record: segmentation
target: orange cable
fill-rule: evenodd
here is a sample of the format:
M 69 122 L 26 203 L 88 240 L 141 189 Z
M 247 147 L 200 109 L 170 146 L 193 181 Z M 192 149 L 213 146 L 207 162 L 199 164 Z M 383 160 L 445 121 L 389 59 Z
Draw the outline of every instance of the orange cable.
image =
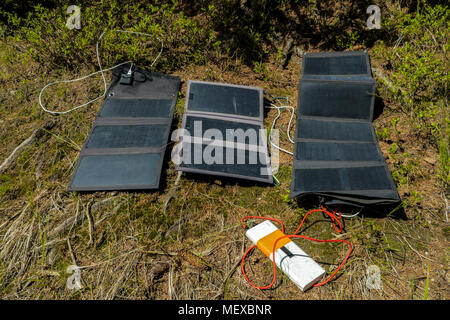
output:
M 248 254 L 257 246 L 255 245 L 252 246 L 245 252 L 241 261 L 241 269 L 244 276 L 247 282 L 253 287 L 258 289 L 263 290 L 271 288 L 274 284 L 276 279 L 276 274 L 275 251 L 276 245 L 281 239 L 288 238 L 299 238 L 306 239 L 311 241 L 320 242 L 341 242 L 345 243 L 349 246 L 349 250 L 346 256 L 341 263 L 337 269 L 333 272 L 329 278 L 322 282 L 314 285 L 314 287 L 318 287 L 324 285 L 330 281 L 342 267 L 347 261 L 352 251 L 352 245 L 348 241 L 340 239 L 332 239 L 324 240 L 312 238 L 306 236 L 298 235 L 297 234 L 301 229 L 308 215 L 315 212 L 323 212 L 327 214 L 332 220 L 334 229 L 339 233 L 341 233 L 343 229 L 341 222 L 342 216 L 339 211 L 339 217 L 336 216 L 336 210 L 332 213 L 321 206 L 321 209 L 317 209 L 309 211 L 303 218 L 299 226 L 295 232 L 290 235 L 286 235 L 277 239 L 274 243 L 272 254 L 273 270 L 274 270 L 273 275 L 272 281 L 269 285 L 261 287 L 254 285 L 247 276 L 244 268 L 245 260 Z M 258 219 L 269 220 L 277 222 L 282 226 L 282 231 L 284 234 L 284 224 L 280 220 L 272 218 L 267 217 L 253 216 L 247 216 L 241 219 L 241 224 L 245 230 L 245 226 L 244 221 L 250 219 Z M 340 228 L 338 229 L 336 225 L 336 221 Z

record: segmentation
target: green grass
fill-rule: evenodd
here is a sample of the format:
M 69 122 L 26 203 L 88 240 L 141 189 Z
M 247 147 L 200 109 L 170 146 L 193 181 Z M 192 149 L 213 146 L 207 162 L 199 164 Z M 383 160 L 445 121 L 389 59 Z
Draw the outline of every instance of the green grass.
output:
M 429 289 L 430 273 L 430 266 L 428 265 L 426 281 L 424 295 L 424 300 L 428 300 L 429 294 Z

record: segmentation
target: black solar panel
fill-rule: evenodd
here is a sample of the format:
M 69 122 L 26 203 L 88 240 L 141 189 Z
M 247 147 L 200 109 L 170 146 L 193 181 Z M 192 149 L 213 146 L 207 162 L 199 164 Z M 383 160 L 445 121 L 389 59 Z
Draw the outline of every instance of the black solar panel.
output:
M 391 188 L 391 183 L 387 178 L 384 166 L 378 166 L 370 167 L 365 166 L 361 167 L 339 168 L 331 168 L 301 169 L 297 169 L 295 173 L 295 182 L 297 191 L 314 192 L 318 191 L 325 192 L 354 191 L 377 190 L 385 190 Z
M 219 155 L 212 153 L 213 156 L 216 156 L 221 162 L 208 164 L 203 161 L 198 164 L 194 163 L 195 159 L 194 158 L 195 148 L 198 148 L 203 154 L 208 145 L 191 143 L 186 146 L 187 148 L 191 148 L 191 162 L 182 164 L 184 169 L 190 169 L 184 171 L 193 172 L 199 172 L 200 169 L 205 173 L 216 175 L 226 175 L 238 177 L 244 177 L 248 178 L 261 179 L 262 173 L 267 171 L 267 166 L 262 164 L 260 157 L 266 155 L 253 151 L 234 148 L 223 148 Z M 226 163 L 227 159 L 233 159 L 232 164 L 228 165 Z M 262 181 L 267 181 L 267 178 L 262 178 Z
M 165 143 L 164 138 L 169 127 L 166 125 L 101 125 L 99 126 L 95 126 L 87 143 L 86 148 L 92 149 L 95 148 L 128 148 L 139 147 L 143 148 L 148 147 L 162 147 Z
M 324 75 L 328 76 L 333 75 L 362 75 L 371 76 L 370 66 L 368 54 L 364 52 L 320 52 L 318 53 L 307 53 L 303 58 L 303 65 L 302 76 L 306 77 L 310 75 Z
M 376 143 L 365 143 L 343 142 L 297 142 L 297 148 L 298 150 L 296 159 L 299 160 L 326 161 L 377 161 L 382 160 L 382 156 L 379 152 Z
M 71 183 L 71 189 L 80 191 L 107 190 L 125 189 L 129 190 L 134 189 L 147 189 L 157 185 L 160 173 L 157 169 L 160 165 L 162 155 L 159 153 L 139 153 L 135 154 L 118 154 L 96 155 L 86 155 L 81 157 L 76 173 Z
M 369 122 L 345 121 L 341 120 L 317 119 L 304 117 L 299 117 L 297 121 L 297 138 L 310 139 L 325 140 L 350 141 L 373 142 L 376 136 L 372 126 Z
M 130 65 L 126 65 L 114 71 L 108 92 L 92 130 L 82 150 L 69 186 L 70 191 L 130 190 L 137 189 L 155 189 L 159 188 L 159 182 L 163 161 L 180 82 L 179 78 L 147 71 L 137 68 L 134 72 L 134 82 L 130 85 L 119 84 L 121 75 L 129 70 Z
M 342 204 L 351 204 L 357 206 L 394 205 L 400 202 L 396 187 L 380 150 L 372 123 L 375 89 L 375 84 L 371 76 L 368 53 L 350 53 L 322 53 L 306 54 L 303 59 L 303 73 L 299 85 L 299 99 L 292 179 L 291 188 L 291 197 L 301 198 L 312 195 L 321 198 L 325 203 Z
M 195 81 L 189 81 L 185 111 L 182 127 L 189 134 L 180 138 L 183 151 L 182 162 L 177 166 L 177 170 L 189 172 L 232 177 L 264 182 L 273 183 L 271 168 L 263 122 L 263 90 L 260 88 Z
M 245 140 L 241 142 L 256 145 L 263 143 L 262 142 L 258 133 L 260 129 L 263 129 L 260 124 L 244 122 L 237 122 L 233 120 L 223 120 L 216 118 L 212 118 L 191 116 L 187 116 L 184 128 L 191 132 L 191 135 L 201 137 L 208 133 L 208 130 L 218 130 L 223 138 L 229 140 L 237 140 L 236 135 L 239 132 L 243 132 Z
M 105 118 L 135 117 L 140 117 L 144 118 L 149 117 L 170 117 L 171 106 L 173 101 L 170 99 L 123 99 L 111 98 L 106 100 L 99 116 Z
M 241 86 L 233 86 L 220 84 L 192 82 L 190 84 L 188 96 L 189 101 L 188 106 L 188 111 L 193 111 L 219 113 L 230 115 L 232 115 L 259 118 L 262 116 L 262 108 L 261 110 L 262 97 L 258 88 L 248 88 Z
M 300 99 L 299 103 L 301 107 L 300 114 L 310 116 L 362 119 L 372 120 L 375 91 L 375 85 L 373 81 L 369 82 L 338 81 L 316 80 L 302 80 L 299 87 L 300 93 Z

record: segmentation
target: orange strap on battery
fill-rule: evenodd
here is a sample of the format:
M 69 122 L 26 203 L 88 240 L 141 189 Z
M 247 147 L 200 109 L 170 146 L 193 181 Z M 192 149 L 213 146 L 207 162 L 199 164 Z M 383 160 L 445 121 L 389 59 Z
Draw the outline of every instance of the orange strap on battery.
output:
M 257 247 L 269 258 L 272 253 L 283 247 L 288 243 L 292 241 L 288 238 L 282 238 L 286 235 L 283 232 L 278 229 L 277 230 L 264 237 L 257 242 Z M 281 239 L 278 241 L 276 240 Z
M 289 242 L 291 238 L 300 238 L 318 242 L 341 242 L 348 245 L 349 249 L 345 258 L 335 271 L 324 281 L 313 286 L 318 287 L 327 283 L 331 280 L 347 261 L 352 251 L 352 246 L 348 241 L 340 239 L 334 239 L 324 240 L 312 238 L 306 236 L 298 235 L 297 234 L 301 229 L 308 215 L 315 212 L 321 212 L 327 214 L 332 220 L 334 229 L 339 233 L 341 233 L 343 229 L 341 222 L 341 212 L 338 217 L 336 215 L 337 211 L 331 212 L 327 210 L 322 206 L 321 209 L 311 210 L 304 216 L 298 228 L 292 235 L 284 235 L 284 225 L 280 220 L 272 218 L 256 216 L 248 216 L 241 219 L 241 223 L 244 229 L 246 228 L 244 221 L 251 219 L 260 219 L 273 221 L 279 223 L 281 226 L 282 230 L 271 234 L 258 241 L 258 244 L 250 247 L 245 253 L 241 261 L 241 270 L 247 282 L 253 287 L 262 290 L 269 289 L 274 285 L 276 278 L 276 272 L 275 252 Z M 256 247 L 259 247 L 268 258 L 272 253 L 273 271 L 273 277 L 271 282 L 269 285 L 260 287 L 253 284 L 247 276 L 244 268 L 246 256 Z M 269 248 L 271 244 L 273 248 Z M 335 225 L 338 224 L 339 228 Z

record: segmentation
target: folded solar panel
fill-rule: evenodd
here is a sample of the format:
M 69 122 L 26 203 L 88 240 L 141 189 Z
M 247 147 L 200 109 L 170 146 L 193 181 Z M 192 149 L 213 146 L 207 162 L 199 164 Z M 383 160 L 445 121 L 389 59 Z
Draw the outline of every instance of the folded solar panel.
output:
M 180 138 L 180 152 L 177 170 L 188 172 L 222 176 L 244 179 L 269 183 L 273 183 L 272 173 L 263 121 L 263 88 L 197 81 L 188 81 L 187 97 L 182 125 L 183 132 Z
M 362 207 L 380 205 L 394 205 L 400 202 L 396 187 L 378 144 L 374 128 L 372 124 L 375 92 L 375 83 L 371 76 L 369 57 L 366 52 L 339 52 L 335 53 L 308 53 L 303 57 L 302 77 L 299 83 L 298 109 L 294 153 L 294 161 L 291 186 L 291 197 L 303 198 L 309 196 L 316 196 L 329 203 L 349 204 Z
M 121 75 L 130 69 L 130 65 L 125 65 L 113 72 L 111 83 L 101 109 L 94 123 L 92 130 L 83 147 L 69 185 L 69 191 L 86 191 L 152 189 L 158 188 L 167 143 L 180 83 L 180 78 L 147 71 L 138 68 L 133 72 L 134 80 L 131 85 L 120 84 Z

